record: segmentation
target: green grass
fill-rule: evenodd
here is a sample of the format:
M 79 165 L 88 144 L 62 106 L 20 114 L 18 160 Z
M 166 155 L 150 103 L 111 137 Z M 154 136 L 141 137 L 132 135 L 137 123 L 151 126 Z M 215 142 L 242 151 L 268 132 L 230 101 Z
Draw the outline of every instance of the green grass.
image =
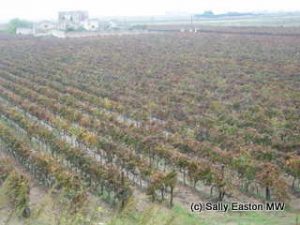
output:
M 165 208 L 165 207 L 153 204 L 151 205 L 141 212 L 138 212 L 134 206 L 130 205 L 121 213 L 117 214 L 110 222 L 109 225 L 167 225 L 181 225 L 185 224 L 190 225 L 195 225 L 202 224 L 201 219 L 198 215 L 190 213 L 186 210 L 180 206 L 176 205 L 171 209 Z
M 54 207 L 61 207 L 51 195 L 46 195 L 44 199 L 32 209 L 32 217 L 29 219 L 18 218 L 14 213 L 8 224 L 18 225 L 21 224 L 35 225 L 39 224 L 50 225 L 54 224 L 67 225 L 97 225 L 103 223 L 107 225 L 221 225 L 219 224 L 229 225 L 300 225 L 300 213 L 293 212 L 289 210 L 282 212 L 229 212 L 225 213 L 219 212 L 208 212 L 192 213 L 187 209 L 177 204 L 171 209 L 158 204 L 148 204 L 145 208 L 141 209 L 136 200 L 130 201 L 125 209 L 121 212 L 114 211 L 111 209 L 106 209 L 100 206 L 95 202 L 86 207 L 84 213 L 80 213 L 71 217 L 67 210 L 62 208 L 58 214 Z M 3 188 L 0 188 L 0 218 L 7 218 L 11 212 L 7 207 L 5 199 L 3 195 Z
M 271 225 L 296 225 L 297 217 L 298 215 L 299 225 L 300 223 L 300 215 L 288 211 L 284 212 L 242 212 L 244 213 L 236 212 L 230 212 L 226 213 L 218 212 L 210 212 L 192 213 L 185 209 L 181 206 L 177 205 L 170 210 L 157 205 L 153 205 L 142 213 L 130 210 L 120 214 L 116 215 L 109 224 L 110 225 L 170 225 L 168 224 L 176 225 L 186 224 L 187 225 L 218 225 L 222 224 L 226 225 Z
M 297 215 L 296 213 L 282 212 L 276 212 L 278 213 L 270 212 L 241 212 L 243 213 L 237 212 L 229 212 L 227 213 L 207 213 L 199 215 L 203 221 L 202 225 L 214 225 L 223 224 L 234 225 L 232 224 L 241 225 L 271 225 L 269 224 L 276 225 L 296 225 Z M 297 216 L 300 218 L 300 215 Z

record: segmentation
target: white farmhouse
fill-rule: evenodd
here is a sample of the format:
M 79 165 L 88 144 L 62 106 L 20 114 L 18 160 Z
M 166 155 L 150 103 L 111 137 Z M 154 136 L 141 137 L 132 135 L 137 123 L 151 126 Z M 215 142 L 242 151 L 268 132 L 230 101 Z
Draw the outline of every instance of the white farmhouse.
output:
M 79 29 L 84 21 L 88 20 L 88 12 L 84 11 L 67 11 L 65 12 L 59 12 L 58 17 L 59 29 L 64 30 L 69 30 L 67 29 L 75 30 Z
M 52 36 L 59 38 L 66 38 L 66 35 L 64 31 L 58 30 L 52 30 L 51 33 Z
M 40 22 L 36 24 L 35 23 L 35 28 L 36 30 L 45 31 L 49 31 L 57 28 L 57 24 L 53 22 L 49 21 L 42 21 Z
M 33 29 L 31 28 L 16 28 L 16 34 L 19 35 L 33 35 Z
M 91 20 L 93 19 L 88 19 L 90 20 L 86 20 L 83 22 L 83 26 L 85 30 L 91 31 L 95 31 L 99 30 L 99 21 L 95 19 Z

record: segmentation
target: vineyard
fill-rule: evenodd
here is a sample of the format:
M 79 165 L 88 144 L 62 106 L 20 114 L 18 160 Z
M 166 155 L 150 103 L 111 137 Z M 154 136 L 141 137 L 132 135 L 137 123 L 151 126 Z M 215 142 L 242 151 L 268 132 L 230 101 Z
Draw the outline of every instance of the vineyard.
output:
M 166 33 L 99 37 L 63 40 L 48 38 L 39 38 L 0 36 L 0 134 L 1 152 L 7 156 L 0 164 L 0 184 L 20 183 L 11 198 L 19 214 L 25 217 L 30 217 L 29 196 L 30 182 L 9 165 L 11 159 L 22 167 L 43 187 L 61 194 L 70 205 L 71 213 L 76 213 L 91 196 L 99 197 L 111 207 L 122 210 L 130 199 L 145 195 L 152 202 L 168 208 L 177 204 L 189 207 L 192 200 L 221 201 L 281 201 L 299 204 L 300 188 L 300 36 L 287 34 L 298 31 L 274 28 L 266 35 L 257 35 L 250 30 L 241 35 L 232 28 L 226 33 Z M 190 194 L 187 200 L 180 191 Z

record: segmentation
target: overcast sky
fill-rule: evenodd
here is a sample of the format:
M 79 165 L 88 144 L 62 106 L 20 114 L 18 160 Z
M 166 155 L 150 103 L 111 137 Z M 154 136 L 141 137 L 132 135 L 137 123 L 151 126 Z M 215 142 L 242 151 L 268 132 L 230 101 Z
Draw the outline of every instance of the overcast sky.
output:
M 187 12 L 191 13 L 202 12 L 206 10 L 211 10 L 217 13 L 232 11 L 239 11 L 243 12 L 247 11 L 300 11 L 300 0 L 108 0 L 104 1 L 98 0 L 0 0 L 0 21 L 6 21 L 12 18 L 18 17 L 24 19 L 32 20 L 51 19 L 57 19 L 57 11 L 68 10 L 88 10 L 90 17 L 111 16 L 138 16 L 163 15 L 167 12 Z

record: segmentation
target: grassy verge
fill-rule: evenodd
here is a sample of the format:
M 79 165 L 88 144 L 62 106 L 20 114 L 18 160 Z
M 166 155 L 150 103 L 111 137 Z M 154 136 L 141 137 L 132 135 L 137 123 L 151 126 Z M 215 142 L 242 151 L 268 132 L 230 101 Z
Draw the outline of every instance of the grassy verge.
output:
M 101 224 L 110 225 L 192 225 L 217 225 L 221 224 L 230 225 L 250 225 L 254 224 L 265 225 L 296 225 L 300 224 L 300 214 L 288 211 L 282 212 L 230 212 L 226 213 L 216 212 L 193 213 L 179 205 L 176 205 L 171 209 L 155 204 L 148 205 L 143 209 L 138 208 L 136 203 L 133 199 L 122 212 L 118 212 L 99 206 L 97 202 L 93 202 L 82 211 L 75 215 L 71 215 L 58 200 L 59 199 L 48 195 L 43 198 L 32 210 L 32 216 L 28 219 L 20 218 L 6 206 L 3 187 L 0 190 L 0 218 L 4 218 L 0 222 L 4 224 L 8 224 L 49 225 L 55 224 L 66 225 L 97 225 Z

